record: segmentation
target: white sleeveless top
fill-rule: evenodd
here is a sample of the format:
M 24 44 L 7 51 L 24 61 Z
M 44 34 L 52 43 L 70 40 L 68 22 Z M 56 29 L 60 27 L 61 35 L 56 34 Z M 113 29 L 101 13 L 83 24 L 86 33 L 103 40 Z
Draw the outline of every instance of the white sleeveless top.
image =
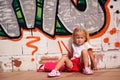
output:
M 91 48 L 93 48 L 87 41 L 86 43 L 80 46 L 76 45 L 77 44 L 72 43 L 73 53 L 73 58 L 79 58 L 81 55 L 82 50 L 87 50 Z

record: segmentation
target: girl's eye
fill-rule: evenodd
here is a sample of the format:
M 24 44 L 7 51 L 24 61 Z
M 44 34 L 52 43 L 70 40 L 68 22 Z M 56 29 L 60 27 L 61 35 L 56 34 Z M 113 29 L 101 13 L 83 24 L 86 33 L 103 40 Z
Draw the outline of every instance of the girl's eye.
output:
M 81 38 L 82 39 L 84 37 L 75 37 L 77 38 Z

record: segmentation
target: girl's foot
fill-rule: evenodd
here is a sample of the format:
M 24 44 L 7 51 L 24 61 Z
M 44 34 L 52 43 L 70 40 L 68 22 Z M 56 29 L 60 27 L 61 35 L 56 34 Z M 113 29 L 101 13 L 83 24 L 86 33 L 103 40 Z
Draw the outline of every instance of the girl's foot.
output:
M 52 70 L 49 74 L 48 72 L 48 77 L 55 77 L 60 76 L 60 72 L 56 70 Z
M 98 68 L 93 68 L 93 70 L 98 70 Z
M 89 75 L 93 74 L 93 71 L 89 68 L 87 67 L 83 69 L 83 73 Z

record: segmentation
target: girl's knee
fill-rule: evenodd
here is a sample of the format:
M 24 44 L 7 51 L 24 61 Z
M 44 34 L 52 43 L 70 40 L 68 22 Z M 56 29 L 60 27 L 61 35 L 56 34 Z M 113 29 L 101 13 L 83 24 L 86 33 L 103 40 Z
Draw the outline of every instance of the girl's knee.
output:
M 68 56 L 64 55 L 63 54 L 62 59 L 64 59 L 64 60 L 68 58 Z
M 88 51 L 86 50 L 82 50 L 82 54 L 88 54 Z

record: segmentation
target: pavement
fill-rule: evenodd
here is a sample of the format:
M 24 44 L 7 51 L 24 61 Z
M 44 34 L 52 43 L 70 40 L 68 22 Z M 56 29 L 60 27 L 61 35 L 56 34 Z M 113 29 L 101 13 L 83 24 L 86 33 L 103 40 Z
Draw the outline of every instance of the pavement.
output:
M 92 75 L 86 75 L 82 73 L 78 72 L 61 72 L 61 75 L 58 77 L 53 77 L 51 78 L 47 77 L 48 72 L 43 72 L 29 71 L 24 71 L 10 72 L 1 72 L 0 75 L 0 80 L 120 80 L 120 68 L 118 69 L 107 69 L 94 71 L 94 74 Z

